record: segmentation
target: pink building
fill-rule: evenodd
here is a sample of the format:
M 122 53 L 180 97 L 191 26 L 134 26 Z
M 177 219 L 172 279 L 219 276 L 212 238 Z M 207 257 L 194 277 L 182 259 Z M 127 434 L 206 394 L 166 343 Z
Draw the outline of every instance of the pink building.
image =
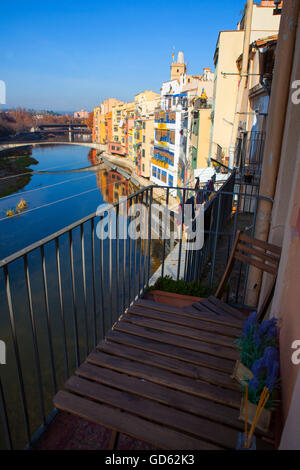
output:
M 84 110 L 82 110 L 74 112 L 74 118 L 85 119 L 87 119 L 89 116 L 89 112 Z

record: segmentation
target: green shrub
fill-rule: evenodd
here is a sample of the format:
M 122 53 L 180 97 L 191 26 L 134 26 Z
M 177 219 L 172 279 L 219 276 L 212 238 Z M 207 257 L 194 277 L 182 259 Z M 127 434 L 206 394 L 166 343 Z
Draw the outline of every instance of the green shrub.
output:
M 207 297 L 215 293 L 216 288 L 205 285 L 199 281 L 194 281 L 188 282 L 184 280 L 174 280 L 169 276 L 167 276 L 158 278 L 154 285 L 149 288 L 148 291 L 154 290 L 158 290 L 192 296 L 201 297 Z

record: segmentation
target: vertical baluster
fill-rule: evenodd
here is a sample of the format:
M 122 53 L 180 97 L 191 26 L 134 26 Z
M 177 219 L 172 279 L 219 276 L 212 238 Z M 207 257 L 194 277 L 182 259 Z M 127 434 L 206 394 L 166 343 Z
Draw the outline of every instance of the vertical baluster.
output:
M 119 203 L 116 207 L 116 318 L 117 320 L 120 314 L 120 291 L 119 272 L 119 265 L 120 261 L 119 244 Z
M 21 402 L 24 417 L 25 429 L 28 445 L 31 446 L 31 436 L 29 420 L 28 410 L 26 397 L 25 392 L 23 375 L 17 338 L 15 324 L 14 314 L 11 293 L 8 268 L 6 264 L 3 269 L 4 269 L 4 273 L 6 292 L 9 311 L 10 323 L 11 334 L 13 342 L 13 345 L 16 362 Z
M 95 265 L 95 255 L 94 224 L 94 218 L 92 218 L 91 221 L 91 246 L 92 268 L 92 280 L 93 302 L 93 308 L 94 330 L 93 334 L 94 340 L 94 347 L 96 347 L 97 343 L 97 312 L 96 293 L 95 286 L 96 282 Z
M 51 370 L 52 374 L 52 378 L 54 394 L 56 394 L 57 389 L 56 376 L 54 357 L 53 349 L 52 336 L 51 324 L 50 317 L 49 302 L 47 282 L 46 267 L 44 249 L 44 244 L 40 248 L 41 253 L 42 265 L 43 280 L 44 298 L 45 303 L 46 319 L 48 339 L 50 355 Z
M 169 195 L 169 187 L 167 188 L 166 199 L 165 215 L 164 219 L 163 244 L 162 256 L 162 260 L 161 277 L 165 276 L 164 275 L 165 257 L 166 238 L 167 227 L 167 223 L 169 219 L 168 214 Z
M 146 267 L 147 261 L 146 256 L 146 246 L 147 238 L 145 238 L 144 243 L 143 263 L 143 280 L 142 293 L 144 294 L 146 283 Z M 146 232 L 148 237 L 149 235 L 149 229 L 147 220 L 148 204 L 149 197 L 148 193 L 148 189 L 146 189 L 146 201 L 145 206 L 146 204 L 145 217 L 145 222 L 144 220 L 145 228 L 145 234 Z
M 213 284 L 215 265 L 216 252 L 218 237 L 219 226 L 220 210 L 222 193 L 218 194 L 217 195 L 217 211 L 216 224 L 215 235 L 213 244 L 213 248 L 212 261 L 210 277 L 210 286 L 214 285 Z
M 128 230 L 128 234 L 129 252 L 129 266 L 128 285 L 128 307 L 131 303 L 131 278 L 132 272 L 131 274 L 132 258 L 132 250 L 131 237 L 129 232 Z M 129 201 L 129 214 L 132 204 L 132 198 L 130 198 Z M 129 221 L 130 223 L 130 218 Z
M 69 240 L 70 262 L 71 273 L 72 287 L 73 309 L 73 318 L 74 332 L 75 354 L 75 361 L 76 367 L 79 367 L 80 361 L 79 345 L 78 334 L 78 322 L 77 313 L 76 290 L 75 278 L 74 267 L 74 262 L 73 243 L 72 230 L 70 230 L 69 233 Z
M 85 252 L 84 231 L 84 227 L 82 223 L 80 226 L 81 242 L 82 273 L 83 279 L 83 283 L 84 305 L 84 322 L 85 326 L 86 346 L 86 355 L 90 354 L 89 353 L 89 345 L 88 324 L 87 303 L 86 278 L 86 273 Z
M 136 277 L 137 259 L 137 240 L 136 235 L 135 233 L 134 245 L 133 264 L 133 270 L 134 268 L 133 277 L 133 300 L 135 300 L 136 296 Z M 136 206 L 137 202 L 137 195 L 134 199 L 134 203 Z
M 58 282 L 59 297 L 61 316 L 62 325 L 63 341 L 64 352 L 65 370 L 65 374 L 67 380 L 69 376 L 69 371 L 68 356 L 67 349 L 66 334 L 65 319 L 63 301 L 62 287 L 61 278 L 60 255 L 59 248 L 59 242 L 58 238 L 55 239 L 56 251 L 57 270 Z
M 144 213 L 144 203 L 143 205 L 144 199 L 144 191 L 141 195 L 140 199 L 140 203 L 143 208 L 142 213 L 141 222 L 140 235 L 141 233 L 140 239 L 140 243 L 139 260 L 138 279 L 138 295 L 140 298 L 141 288 L 141 277 L 142 257 L 142 253 L 144 242 L 144 221 L 143 217 Z
M 123 312 L 125 312 L 126 306 L 126 257 L 127 251 L 126 247 L 127 241 L 127 225 L 125 225 L 127 218 L 125 214 L 127 210 L 127 200 L 123 203 L 124 205 L 124 210 L 123 231 L 123 280 Z
M 178 258 L 177 275 L 177 280 L 179 280 L 180 276 L 181 259 L 182 247 L 183 232 L 184 220 L 184 207 L 185 203 L 186 189 L 183 189 L 182 206 L 182 215 L 181 226 L 180 237 L 178 254 Z
M 5 438 L 7 447 L 7 450 L 11 450 L 13 449 L 12 442 L 8 418 L 6 403 L 3 389 L 2 385 L 1 376 L 0 377 L 0 409 L 2 417 L 4 429 Z
M 29 307 L 30 321 L 34 351 L 36 372 L 37 374 L 37 378 L 39 394 L 40 403 L 42 419 L 44 425 L 46 424 L 46 420 L 44 404 L 44 398 L 42 381 L 41 372 L 39 351 L 37 341 L 37 337 L 35 321 L 33 310 L 32 293 L 31 289 L 30 276 L 29 272 L 27 255 L 24 255 L 23 258 L 25 273 L 27 294 Z
M 113 301 L 112 280 L 112 231 L 113 215 L 112 213 L 113 209 L 111 208 L 108 213 L 109 219 L 109 283 L 110 303 L 110 328 L 112 327 L 113 323 Z
M 102 221 L 103 223 L 103 217 L 101 217 L 100 224 L 100 259 L 101 279 L 101 286 L 100 284 L 101 292 L 101 297 L 102 317 L 102 333 L 103 333 L 102 337 L 104 338 L 105 334 L 105 319 L 104 298 L 104 257 L 103 236 L 103 226 Z
M 153 188 L 151 185 L 150 192 L 149 209 L 148 228 L 148 248 L 147 255 L 148 253 L 147 266 L 147 280 L 146 284 L 147 286 L 149 285 L 150 275 L 150 270 L 151 250 L 151 225 L 152 209 L 153 189 Z

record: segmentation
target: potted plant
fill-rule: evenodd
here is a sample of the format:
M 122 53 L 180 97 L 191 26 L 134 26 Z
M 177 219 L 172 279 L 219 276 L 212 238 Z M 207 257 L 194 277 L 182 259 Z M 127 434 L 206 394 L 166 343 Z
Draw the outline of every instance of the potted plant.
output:
M 275 402 L 274 398 L 275 390 L 278 381 L 279 369 L 279 353 L 277 347 L 273 346 L 267 346 L 262 357 L 255 361 L 252 367 L 253 378 L 243 387 L 244 391 L 247 386 L 247 394 L 244 393 L 243 399 L 241 404 L 240 415 L 239 419 L 245 421 L 245 415 L 246 413 L 246 421 L 251 424 L 255 421 L 255 426 L 263 432 L 267 432 L 269 428 L 271 419 L 271 413 L 274 408 Z M 266 392 L 267 398 L 264 405 L 259 414 L 259 419 L 257 419 L 257 411 L 261 404 L 261 397 L 264 391 Z M 269 332 L 270 335 L 276 335 L 272 328 Z M 245 403 L 247 400 L 247 412 L 245 413 Z
M 244 385 L 254 377 L 252 369 L 254 363 L 263 356 L 265 349 L 269 346 L 276 346 L 277 342 L 277 338 L 276 319 L 272 318 L 259 324 L 256 312 L 253 312 L 243 324 L 242 335 L 235 342 L 237 346 L 240 358 L 236 363 L 232 377 L 236 379 L 240 384 Z

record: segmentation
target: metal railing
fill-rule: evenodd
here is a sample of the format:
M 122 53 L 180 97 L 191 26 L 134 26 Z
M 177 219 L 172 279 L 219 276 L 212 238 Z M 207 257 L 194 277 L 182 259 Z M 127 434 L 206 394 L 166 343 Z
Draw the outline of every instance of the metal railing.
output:
M 30 448 L 55 415 L 52 402 L 54 395 L 63 384 L 134 300 L 143 295 L 152 275 L 160 267 L 163 276 L 169 255 L 173 247 L 165 238 L 153 239 L 152 214 L 153 203 L 162 203 L 167 206 L 172 217 L 177 213 L 179 202 L 184 203 L 195 193 L 195 189 L 149 186 L 129 196 L 127 200 L 92 214 L 0 261 L 0 271 L 1 339 L 6 339 L 7 353 L 7 365 L 0 365 L 0 409 L 2 425 L 0 420 L 0 448 Z M 181 237 L 175 244 L 178 252 L 177 278 L 184 276 L 187 280 L 201 279 L 211 287 L 226 264 L 237 228 L 241 228 L 245 214 L 245 223 L 250 226 L 249 234 L 253 232 L 259 196 L 243 193 L 243 185 L 235 185 L 234 173 L 219 190 L 205 191 L 205 239 L 203 248 L 195 252 L 187 251 L 183 253 L 183 241 Z M 132 218 L 124 219 L 122 203 L 128 210 L 138 203 L 143 203 L 146 209 L 143 215 L 147 230 L 145 240 L 124 237 Z M 98 223 L 106 219 L 110 222 L 115 219 L 116 233 L 112 238 L 113 223 L 107 224 L 110 237 L 99 237 L 99 226 L 102 235 L 106 227 Z M 179 228 L 183 233 L 185 221 L 183 217 Z M 245 278 L 240 274 L 238 284 L 245 283 Z M 221 242 L 222 248 L 222 264 L 218 252 Z M 160 229 L 164 231 L 164 219 Z M 243 292 L 236 297 L 243 298 Z
M 261 173 L 263 159 L 265 139 L 265 132 L 257 131 L 251 131 L 247 132 L 241 132 L 240 136 L 237 138 L 236 147 L 235 161 L 240 173 L 241 177 L 245 183 L 255 184 L 259 184 Z

